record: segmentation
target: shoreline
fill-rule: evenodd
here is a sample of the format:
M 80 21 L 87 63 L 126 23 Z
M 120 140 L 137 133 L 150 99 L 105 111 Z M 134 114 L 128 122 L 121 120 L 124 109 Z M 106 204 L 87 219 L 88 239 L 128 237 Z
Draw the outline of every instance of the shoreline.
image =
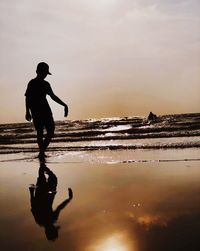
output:
M 122 150 L 106 150 L 84 151 L 52 151 L 48 150 L 46 153 L 47 156 L 46 161 L 48 163 L 83 163 L 120 164 L 134 163 L 157 162 L 185 162 L 200 161 L 200 148 L 188 148 L 184 149 L 152 149 Z M 33 162 L 38 161 L 37 154 L 38 156 L 38 151 L 33 152 L 24 152 L 4 154 L 0 153 L 0 163 L 7 162 L 22 161 L 29 162 Z

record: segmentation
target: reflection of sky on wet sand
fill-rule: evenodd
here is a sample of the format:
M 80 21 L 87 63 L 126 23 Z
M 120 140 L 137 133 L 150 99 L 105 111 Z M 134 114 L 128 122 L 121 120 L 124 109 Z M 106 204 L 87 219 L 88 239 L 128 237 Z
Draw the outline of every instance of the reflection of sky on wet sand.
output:
M 28 188 L 29 184 L 37 182 L 38 163 L 17 163 L 5 163 L 0 165 L 0 197 L 1 211 L 0 220 L 1 224 L 0 233 L 0 239 L 2 250 L 13 250 L 17 248 L 24 250 L 49 250 L 114 251 L 187 250 L 199 250 L 198 234 L 200 230 L 200 179 L 199 162 L 147 163 L 111 165 L 63 164 L 46 164 L 55 173 L 58 179 L 57 193 L 54 202 L 54 208 L 68 196 L 67 191 L 68 187 L 72 188 L 75 197 L 62 211 L 56 224 L 60 226 L 58 239 L 52 243 L 46 240 L 43 228 L 36 224 L 30 210 L 30 201 Z

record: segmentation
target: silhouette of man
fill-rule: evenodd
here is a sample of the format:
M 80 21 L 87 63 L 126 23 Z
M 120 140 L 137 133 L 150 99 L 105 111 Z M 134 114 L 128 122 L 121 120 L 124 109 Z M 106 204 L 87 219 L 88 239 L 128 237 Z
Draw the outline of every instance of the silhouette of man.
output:
M 30 194 L 31 207 L 31 211 L 37 224 L 44 227 L 45 229 L 45 233 L 48 240 L 55 240 L 58 236 L 58 231 L 60 227 L 55 225 L 56 222 L 62 209 L 68 204 L 73 197 L 73 193 L 70 187 L 68 191 L 69 198 L 65 200 L 54 210 L 52 208 L 53 202 L 55 197 L 57 184 L 57 178 L 53 172 L 43 163 L 40 166 L 39 171 L 39 175 L 38 177 L 36 186 L 32 184 L 29 188 Z M 45 175 L 45 174 L 48 175 L 48 180 Z
M 38 157 L 44 157 L 46 150 L 54 134 L 55 126 L 53 117 L 51 109 L 45 96 L 48 95 L 56 102 L 64 107 L 64 116 L 66 117 L 68 114 L 68 106 L 54 94 L 49 83 L 43 79 L 45 79 L 47 75 L 52 75 L 49 71 L 49 65 L 44 62 L 40 62 L 37 66 L 36 72 L 37 74 L 36 78 L 32 79 L 28 84 L 27 89 L 25 93 L 26 99 L 26 113 L 25 117 L 27 121 L 33 120 L 34 125 L 37 132 L 37 141 L 39 148 L 40 153 L 39 153 Z M 44 130 L 45 128 L 47 133 L 44 138 Z

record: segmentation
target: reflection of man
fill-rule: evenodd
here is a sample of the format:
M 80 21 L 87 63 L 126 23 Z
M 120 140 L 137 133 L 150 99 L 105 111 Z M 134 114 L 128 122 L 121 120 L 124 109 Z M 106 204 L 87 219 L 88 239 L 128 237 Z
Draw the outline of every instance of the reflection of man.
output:
M 39 177 L 38 177 L 36 186 L 32 185 L 29 187 L 31 202 L 31 211 L 37 224 L 44 227 L 45 229 L 45 233 L 48 240 L 55 240 L 58 236 L 58 232 L 59 226 L 54 225 L 57 220 L 62 209 L 69 203 L 73 196 L 73 193 L 70 187 L 68 190 L 69 196 L 69 198 L 65 200 L 54 210 L 52 208 L 53 202 L 56 192 L 57 182 L 57 178 L 53 172 L 43 164 L 42 163 L 39 169 Z M 45 173 L 49 177 L 47 178 L 45 177 Z

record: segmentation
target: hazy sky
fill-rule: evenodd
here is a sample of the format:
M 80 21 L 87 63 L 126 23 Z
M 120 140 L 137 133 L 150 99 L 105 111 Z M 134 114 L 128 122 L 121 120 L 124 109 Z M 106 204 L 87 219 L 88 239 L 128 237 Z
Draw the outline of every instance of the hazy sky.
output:
M 41 61 L 47 62 L 53 75 L 47 77 L 56 95 L 68 104 L 70 112 L 68 119 L 92 118 L 120 116 L 146 115 L 151 111 L 160 114 L 195 112 L 200 112 L 200 0 L 194 0 L 45 0 L 0 0 L 0 56 L 0 104 L 1 110 L 0 123 L 24 121 L 24 94 L 28 81 L 35 77 L 36 64 Z M 63 107 L 50 102 L 53 110 L 55 119 L 63 119 Z

